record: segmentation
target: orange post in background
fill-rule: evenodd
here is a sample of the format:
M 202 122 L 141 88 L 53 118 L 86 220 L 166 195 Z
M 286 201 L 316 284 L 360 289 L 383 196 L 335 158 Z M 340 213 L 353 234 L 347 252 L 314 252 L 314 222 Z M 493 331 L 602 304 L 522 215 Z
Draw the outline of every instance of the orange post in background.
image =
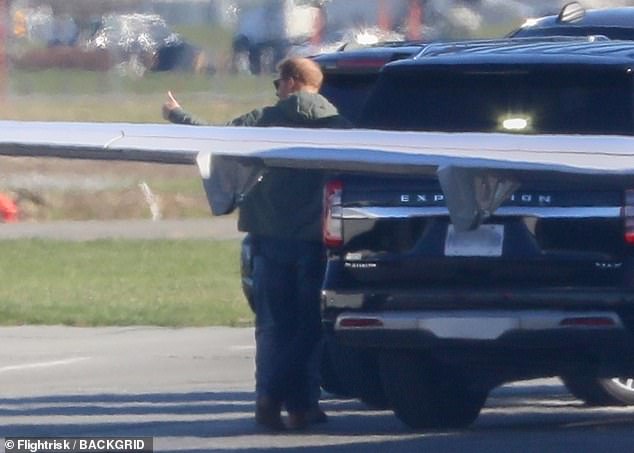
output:
M 406 36 L 408 40 L 422 40 L 423 9 L 421 4 L 421 0 L 409 0 L 409 7 L 407 21 L 407 34 Z
M 7 82 L 7 63 L 6 46 L 8 34 L 9 18 L 9 13 L 7 0 L 0 0 L 0 102 L 4 102 L 6 98 Z M 12 198 L 6 194 L 0 193 L 0 222 L 18 222 L 18 207 Z
M 17 206 L 15 202 L 11 197 L 5 194 L 0 193 L 0 222 L 9 223 L 13 223 L 18 221 L 18 217 L 19 211 Z
M 378 10 L 377 24 L 380 30 L 386 31 L 390 31 L 392 26 L 391 21 L 390 14 L 387 6 L 385 0 L 379 0 Z

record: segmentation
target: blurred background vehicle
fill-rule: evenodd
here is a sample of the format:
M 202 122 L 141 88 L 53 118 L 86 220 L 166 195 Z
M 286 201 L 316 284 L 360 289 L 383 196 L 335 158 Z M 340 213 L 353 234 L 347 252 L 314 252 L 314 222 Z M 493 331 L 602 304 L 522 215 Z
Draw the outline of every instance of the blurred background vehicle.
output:
M 204 52 L 199 48 L 188 42 L 168 27 L 164 19 L 157 15 L 139 14 L 111 14 L 103 17 L 99 27 L 87 43 L 88 48 L 101 49 L 106 50 L 118 60 L 124 63 L 141 65 L 142 68 L 159 71 L 171 70 L 192 71 L 197 73 L 204 72 L 213 72 L 213 68 L 208 63 Z
M 175 70 L 202 73 L 229 70 L 251 74 L 271 73 L 280 59 L 290 54 L 308 56 L 347 47 L 359 47 L 387 41 L 413 40 L 437 41 L 500 36 L 529 18 L 557 13 L 565 1 L 529 0 L 191 0 L 153 0 L 141 2 L 130 0 L 111 0 L 107 2 L 72 0 L 0 0 L 0 14 L 10 19 L 4 52 L 19 68 L 71 67 L 100 70 L 119 69 L 128 64 L 128 72 Z M 586 0 L 583 7 L 628 5 L 625 0 Z M 109 53 L 96 52 L 106 47 Z M 529 33 L 524 26 L 521 33 Z
M 133 13 L 129 14 L 107 14 L 98 18 L 93 18 L 89 26 L 81 32 L 75 20 L 68 15 L 55 16 L 50 8 L 41 7 L 33 10 L 16 10 L 15 15 L 14 33 L 16 37 L 29 43 L 22 51 L 12 55 L 12 62 L 16 67 L 24 69 L 45 69 L 56 68 L 105 71 L 116 67 L 121 71 L 131 68 L 136 75 L 142 75 L 147 70 L 156 71 L 175 70 L 199 73 L 213 73 L 214 69 L 203 50 L 187 41 L 171 29 L 160 15 L 152 14 Z
M 493 0 L 380 0 L 373 1 L 358 0 L 242 0 L 233 2 L 230 7 L 234 17 L 235 31 L 232 46 L 232 70 L 257 74 L 273 72 L 277 63 L 288 54 L 308 56 L 336 50 L 344 46 L 361 46 L 399 40 L 420 40 L 463 39 L 476 33 L 488 23 L 494 27 L 518 21 L 530 15 L 543 14 L 559 7 L 556 2 L 508 0 L 504 2 Z

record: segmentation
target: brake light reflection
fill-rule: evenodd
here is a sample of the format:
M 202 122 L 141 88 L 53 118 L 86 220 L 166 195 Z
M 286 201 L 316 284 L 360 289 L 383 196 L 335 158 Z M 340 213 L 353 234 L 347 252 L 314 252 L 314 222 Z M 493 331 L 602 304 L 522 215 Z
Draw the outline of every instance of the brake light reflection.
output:
M 380 319 L 376 318 L 367 318 L 346 318 L 342 319 L 339 323 L 339 327 L 344 328 L 368 328 L 383 327 L 383 323 Z
M 634 190 L 630 189 L 625 191 L 624 200 L 624 205 L 622 209 L 622 214 L 624 221 L 624 239 L 627 244 L 634 245 Z
M 337 180 L 327 182 L 324 191 L 324 211 L 322 227 L 323 233 L 323 240 L 326 247 L 335 248 L 343 245 L 343 224 L 341 204 L 342 204 L 342 195 L 343 185 L 341 181 Z
M 607 317 L 602 317 L 574 317 L 563 319 L 560 323 L 561 326 L 576 327 L 615 327 L 616 325 L 615 321 L 611 318 Z
M 358 59 L 356 60 L 342 60 L 337 62 L 336 64 L 339 69 L 367 69 L 374 68 L 378 69 L 382 67 L 390 61 L 386 59 Z

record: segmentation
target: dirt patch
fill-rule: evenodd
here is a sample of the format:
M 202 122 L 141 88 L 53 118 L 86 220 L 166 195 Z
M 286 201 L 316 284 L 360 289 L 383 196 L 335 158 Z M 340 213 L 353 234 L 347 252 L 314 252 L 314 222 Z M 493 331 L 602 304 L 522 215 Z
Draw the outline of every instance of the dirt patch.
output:
M 19 205 L 21 221 L 70 220 L 94 220 L 150 218 L 157 213 L 152 211 L 151 204 L 155 201 L 160 217 L 170 219 L 205 217 L 209 215 L 209 210 L 197 169 L 193 166 L 152 164 L 129 162 L 111 162 L 58 159 L 0 157 L 0 191 L 11 195 Z M 149 191 L 142 189 L 144 183 Z
M 41 70 L 55 68 L 76 69 L 98 71 L 108 71 L 113 67 L 114 63 L 112 56 L 108 51 L 102 49 L 90 50 L 85 50 L 73 47 L 50 47 L 43 49 L 33 49 L 25 54 L 13 58 L 11 62 L 17 69 L 32 70 Z

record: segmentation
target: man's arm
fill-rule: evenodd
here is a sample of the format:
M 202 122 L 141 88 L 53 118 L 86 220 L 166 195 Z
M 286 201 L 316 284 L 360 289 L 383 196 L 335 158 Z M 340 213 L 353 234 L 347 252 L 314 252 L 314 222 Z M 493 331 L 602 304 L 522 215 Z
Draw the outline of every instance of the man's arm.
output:
M 237 126 L 250 127 L 259 126 L 262 118 L 264 114 L 264 109 L 255 109 L 234 119 L 227 123 L 228 126 Z
M 192 115 L 184 110 L 172 94 L 171 91 L 168 91 L 168 100 L 163 104 L 162 109 L 163 117 L 169 121 L 176 124 L 197 125 L 210 125 L 209 123 Z
M 169 111 L 166 117 L 171 123 L 180 124 L 202 126 L 206 126 L 211 124 L 198 118 L 187 112 L 181 108 L 177 108 Z

